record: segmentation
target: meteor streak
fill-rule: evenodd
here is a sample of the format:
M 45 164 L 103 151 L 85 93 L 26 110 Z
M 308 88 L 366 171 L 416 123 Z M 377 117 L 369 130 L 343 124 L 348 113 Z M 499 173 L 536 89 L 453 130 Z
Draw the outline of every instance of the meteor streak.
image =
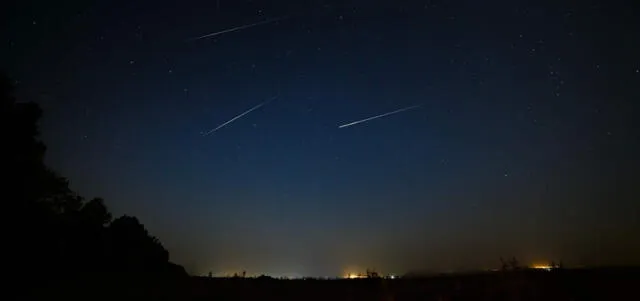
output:
M 259 104 L 244 112 L 227 121 L 220 125 L 212 129 L 205 133 L 202 133 L 202 137 L 207 136 L 227 125 L 238 119 L 251 112 L 259 108 L 268 103 L 276 98 L 277 97 L 273 97 L 268 100 Z
M 360 120 L 345 124 L 338 126 L 338 128 L 344 128 L 375 119 L 379 118 L 398 113 L 416 108 L 420 107 L 422 105 L 416 105 L 408 107 L 407 107 L 375 116 Z
M 285 19 L 287 17 L 279 17 L 281 18 L 276 18 L 270 19 L 263 21 L 245 25 L 240 26 L 224 30 L 212 33 L 197 37 L 188 39 L 187 41 L 193 41 L 197 40 L 216 36 L 244 29 L 250 28 L 256 26 L 268 24 L 279 20 Z

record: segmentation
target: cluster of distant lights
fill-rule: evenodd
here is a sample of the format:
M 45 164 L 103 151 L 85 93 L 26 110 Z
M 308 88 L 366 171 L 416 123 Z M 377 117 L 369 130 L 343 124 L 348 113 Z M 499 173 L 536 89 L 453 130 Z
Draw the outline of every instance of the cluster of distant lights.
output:
M 368 276 L 360 274 L 348 274 L 343 277 L 345 279 L 358 279 L 369 278 Z M 393 279 L 397 279 L 398 277 L 398 276 L 391 274 L 383 278 Z
M 554 267 L 550 265 L 534 265 L 530 267 L 533 269 L 534 269 L 550 271 L 555 268 L 556 267 Z
M 369 276 L 360 274 L 348 274 L 341 277 L 315 277 L 293 276 L 268 276 L 273 278 L 286 280 L 307 279 L 316 279 L 320 280 L 325 279 L 365 279 L 370 278 Z M 245 277 L 241 277 L 237 276 L 233 277 L 226 275 L 221 278 L 246 278 L 248 279 L 257 278 L 260 276 L 254 275 L 247 276 Z M 396 279 L 400 278 L 399 276 L 392 274 L 384 276 L 376 277 L 377 278 Z M 266 276 L 268 275 L 261 275 Z M 221 276 L 216 276 L 219 277 Z
M 532 269 L 550 271 L 559 267 L 546 264 L 536 264 L 529 267 Z M 284 279 L 333 279 L 330 277 L 315 277 L 289 276 L 284 276 L 280 277 L 275 278 Z M 346 279 L 364 279 L 369 278 L 369 276 L 361 274 L 350 273 L 339 278 Z M 390 274 L 385 276 L 381 276 L 380 278 L 392 279 L 396 279 L 400 278 L 398 275 Z M 245 278 L 255 278 L 258 276 L 248 276 Z M 490 271 L 498 271 L 497 269 L 493 269 Z M 337 278 L 332 278 L 335 279 Z

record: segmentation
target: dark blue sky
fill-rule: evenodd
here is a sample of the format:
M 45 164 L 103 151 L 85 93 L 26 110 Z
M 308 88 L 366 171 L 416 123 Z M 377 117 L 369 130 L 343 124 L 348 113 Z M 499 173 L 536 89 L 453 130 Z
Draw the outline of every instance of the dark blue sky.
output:
M 637 101 L 640 97 L 640 43 L 637 8 L 629 1 L 568 1 L 396 1 L 220 1 L 65 1 L 22 1 L 7 10 L 2 33 L 2 69 L 17 81 L 19 99 L 37 101 L 44 107 L 43 138 L 49 147 L 47 162 L 72 181 L 72 187 L 87 197 L 102 196 L 115 214 L 135 214 L 170 250 L 172 259 L 194 273 L 228 273 L 246 269 L 248 273 L 323 275 L 337 275 L 373 267 L 384 273 L 420 269 L 441 270 L 497 267 L 501 256 L 516 256 L 525 262 L 563 259 L 568 265 L 640 263 L 638 163 Z M 205 34 L 279 17 L 285 19 L 205 39 L 187 41 Z M 414 105 L 422 107 L 341 129 L 338 125 Z M 207 136 L 200 135 L 275 95 L 276 99 Z

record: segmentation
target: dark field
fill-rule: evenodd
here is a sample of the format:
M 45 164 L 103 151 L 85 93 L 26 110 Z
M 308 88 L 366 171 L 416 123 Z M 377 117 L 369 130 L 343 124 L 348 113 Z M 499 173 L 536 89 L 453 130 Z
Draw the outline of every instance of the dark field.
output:
M 126 284 L 85 283 L 81 285 L 77 281 L 51 286 L 46 290 L 40 290 L 38 294 L 43 299 L 50 300 L 54 298 L 63 297 L 75 299 L 108 300 L 127 298 L 143 299 L 202 300 L 640 300 L 640 269 L 591 270 L 497 272 L 461 275 L 450 275 L 408 279 L 308 280 L 294 280 L 223 278 L 192 277 L 175 281 L 131 281 Z

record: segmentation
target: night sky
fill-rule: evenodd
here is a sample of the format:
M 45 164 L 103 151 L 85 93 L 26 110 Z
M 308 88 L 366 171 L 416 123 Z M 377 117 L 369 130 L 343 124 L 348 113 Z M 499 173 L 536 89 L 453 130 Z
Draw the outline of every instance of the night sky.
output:
M 71 180 L 72 187 L 85 197 L 103 197 L 114 215 L 135 214 L 171 253 L 171 259 L 195 274 L 227 274 L 246 270 L 248 274 L 334 276 L 373 268 L 383 273 L 402 273 L 414 270 L 442 271 L 500 267 L 499 258 L 515 256 L 524 264 L 562 259 L 567 266 L 640 263 L 640 140 L 637 104 L 640 100 L 640 29 L 633 1 L 335 1 L 323 0 L 289 1 L 28 1 L 24 0 L 2 12 L 2 70 L 16 81 L 19 100 L 39 102 L 43 107 L 42 138 L 48 146 L 47 163 Z M 419 107 L 343 128 L 337 126 L 415 105 Z M 267 20 L 271 21 L 200 40 L 196 37 Z M 261 106 L 206 136 L 208 131 L 260 104 Z

